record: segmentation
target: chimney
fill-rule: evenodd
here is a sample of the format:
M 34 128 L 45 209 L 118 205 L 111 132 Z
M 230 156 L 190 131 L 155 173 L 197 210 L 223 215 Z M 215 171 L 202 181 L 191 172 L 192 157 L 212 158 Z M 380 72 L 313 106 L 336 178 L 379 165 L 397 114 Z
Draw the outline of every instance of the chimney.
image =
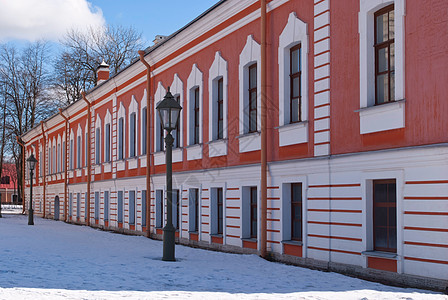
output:
M 109 74 L 110 72 L 109 65 L 105 63 L 104 58 L 102 62 L 97 69 L 97 85 L 109 79 Z
M 156 45 L 161 42 L 165 40 L 168 37 L 166 36 L 160 35 L 156 35 L 155 39 L 153 41 L 154 45 Z

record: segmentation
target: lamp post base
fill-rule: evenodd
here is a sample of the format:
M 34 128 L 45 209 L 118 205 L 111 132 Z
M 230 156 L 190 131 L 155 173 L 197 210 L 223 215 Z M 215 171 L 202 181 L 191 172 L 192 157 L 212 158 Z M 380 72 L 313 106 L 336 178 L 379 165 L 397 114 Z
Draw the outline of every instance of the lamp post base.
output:
M 163 256 L 162 260 L 165 261 L 176 261 L 175 258 L 175 229 L 173 225 L 171 224 L 167 224 L 163 229 Z
M 34 225 L 33 210 L 34 209 L 29 209 L 28 212 L 28 225 Z

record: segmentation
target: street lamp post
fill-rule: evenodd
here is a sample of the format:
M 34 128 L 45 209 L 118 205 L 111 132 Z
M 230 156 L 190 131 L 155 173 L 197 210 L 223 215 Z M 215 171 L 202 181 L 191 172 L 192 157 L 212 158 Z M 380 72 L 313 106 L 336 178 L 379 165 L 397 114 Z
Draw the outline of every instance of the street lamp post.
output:
M 33 179 L 34 171 L 37 161 L 37 160 L 32 153 L 31 156 L 27 159 L 28 165 L 30 172 L 30 197 L 29 208 L 28 221 L 28 225 L 34 225 L 33 210 L 33 201 L 32 203 L 33 195 Z
M 158 104 L 156 108 L 159 114 L 162 126 L 167 132 L 165 140 L 166 144 L 166 174 L 167 196 L 167 221 L 165 226 L 163 229 L 163 261 L 175 261 L 175 229 L 172 223 L 172 152 L 173 138 L 170 132 L 175 129 L 177 125 L 180 113 L 182 108 L 179 103 L 175 100 L 168 87 L 167 93 L 162 101 Z

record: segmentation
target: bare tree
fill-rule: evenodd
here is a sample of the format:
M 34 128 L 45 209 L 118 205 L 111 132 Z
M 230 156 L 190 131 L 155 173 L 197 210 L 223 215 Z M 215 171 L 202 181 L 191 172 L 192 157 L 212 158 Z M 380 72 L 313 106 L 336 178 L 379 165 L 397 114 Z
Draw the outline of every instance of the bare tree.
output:
M 17 174 L 20 174 L 21 168 L 22 153 L 21 149 L 16 142 L 16 136 L 20 136 L 35 126 L 39 121 L 44 119 L 55 113 L 59 105 L 57 99 L 52 98 L 49 87 L 50 87 L 51 70 L 48 62 L 49 45 L 43 41 L 38 41 L 28 45 L 20 51 L 14 47 L 6 44 L 0 45 L 0 103 L 3 104 L 0 112 L 4 117 L 3 121 L 2 140 L 0 155 L 0 164 L 3 157 L 6 153 L 14 159 L 17 169 Z M 20 196 L 23 191 L 20 191 L 21 178 L 19 175 L 18 179 Z
M 95 86 L 97 79 L 96 70 L 103 60 L 109 64 L 112 76 L 128 65 L 142 46 L 141 33 L 137 32 L 133 27 L 111 26 L 90 28 L 85 32 L 73 29 L 67 32 L 66 36 L 61 42 L 65 49 L 58 56 L 54 63 L 55 75 L 54 83 L 60 90 L 64 91 L 65 101 L 69 104 L 81 99 L 81 91 L 90 89 Z

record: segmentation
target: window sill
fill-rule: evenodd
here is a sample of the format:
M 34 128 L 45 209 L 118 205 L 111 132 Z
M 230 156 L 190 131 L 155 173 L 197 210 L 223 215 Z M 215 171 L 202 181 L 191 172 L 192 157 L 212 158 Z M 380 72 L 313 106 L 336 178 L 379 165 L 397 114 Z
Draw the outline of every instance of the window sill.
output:
M 190 145 L 186 147 L 187 153 L 187 160 L 193 160 L 202 159 L 203 144 L 202 143 L 198 144 Z
M 279 146 L 285 146 L 304 143 L 308 142 L 308 121 L 302 121 L 302 122 L 287 124 L 276 128 L 279 132 Z
M 217 140 L 214 140 L 207 143 L 209 146 L 209 157 L 215 157 L 227 155 L 227 139 L 221 139 Z
M 249 133 L 237 136 L 236 138 L 239 139 L 239 152 L 241 153 L 259 150 L 261 149 L 261 133 L 257 131 L 258 132 Z
M 401 128 L 405 127 L 405 99 L 374 106 L 362 108 L 354 112 L 359 112 L 360 122 L 360 133 L 365 134 L 384 131 L 389 130 Z
M 298 246 L 303 246 L 303 242 L 299 241 L 291 240 L 285 240 L 280 242 L 283 244 Z
M 397 259 L 398 254 L 389 252 L 375 251 L 371 250 L 369 251 L 363 251 L 361 254 L 368 257 L 375 257 L 391 259 Z
M 216 237 L 221 238 L 224 236 L 221 234 L 210 234 L 211 237 Z M 193 231 L 192 233 L 194 233 Z
M 256 243 L 258 242 L 258 239 L 256 238 L 241 238 L 242 241 Z

